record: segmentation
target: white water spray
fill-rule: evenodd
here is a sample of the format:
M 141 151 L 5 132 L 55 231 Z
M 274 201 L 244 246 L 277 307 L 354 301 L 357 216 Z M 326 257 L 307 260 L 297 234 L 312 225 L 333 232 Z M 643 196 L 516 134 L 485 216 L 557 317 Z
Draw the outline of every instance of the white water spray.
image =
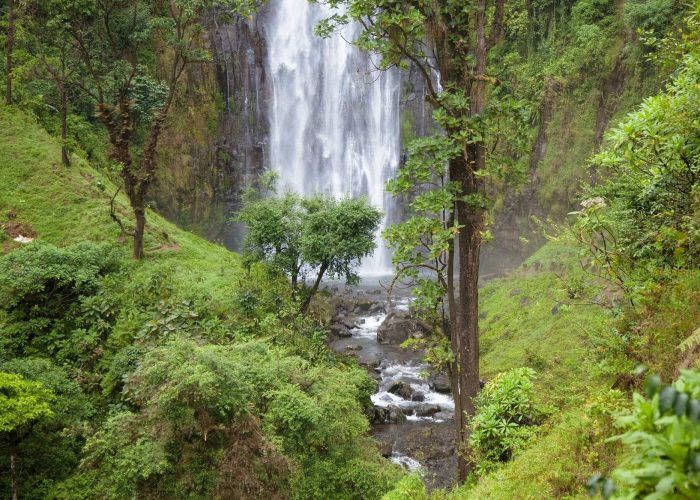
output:
M 279 172 L 282 188 L 306 195 L 322 192 L 338 197 L 363 195 L 384 213 L 383 229 L 392 216 L 393 200 L 384 190 L 386 181 L 392 177 L 399 163 L 400 148 L 399 123 L 400 77 L 396 71 L 378 71 L 370 57 L 349 43 L 356 38 L 358 27 L 352 24 L 328 39 L 321 39 L 314 34 L 314 28 L 320 20 L 329 15 L 329 10 L 321 4 L 310 4 L 305 0 L 274 0 L 270 6 L 270 15 L 267 31 L 267 51 L 272 93 L 270 101 L 270 160 L 272 168 Z M 377 248 L 373 257 L 363 262 L 361 272 L 366 275 L 388 274 L 392 268 L 389 252 L 378 234 Z

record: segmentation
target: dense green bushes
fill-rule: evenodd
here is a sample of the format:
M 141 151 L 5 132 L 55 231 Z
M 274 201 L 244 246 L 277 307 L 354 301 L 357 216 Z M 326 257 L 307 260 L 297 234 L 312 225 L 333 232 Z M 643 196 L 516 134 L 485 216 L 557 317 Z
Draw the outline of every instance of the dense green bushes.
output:
M 19 354 L 44 353 L 75 361 L 76 356 L 80 357 L 81 353 L 75 351 L 83 342 L 94 343 L 96 337 L 105 333 L 104 326 L 100 321 L 109 321 L 109 315 L 102 314 L 104 305 L 94 296 L 100 288 L 102 277 L 117 268 L 117 259 L 112 249 L 86 242 L 62 250 L 51 245 L 31 244 L 0 258 L 0 308 L 5 316 L 4 334 L 0 340 L 0 348 L 7 353 Z
M 501 373 L 488 383 L 475 400 L 476 413 L 470 422 L 471 431 L 469 442 L 478 473 L 485 473 L 500 463 L 508 460 L 526 446 L 536 430 L 535 426 L 542 421 L 543 414 L 534 401 L 534 387 L 532 382 L 535 372 L 529 368 L 518 368 Z
M 231 283 L 217 272 L 200 274 L 189 287 L 175 279 L 177 270 L 162 257 L 143 264 L 122 260 L 115 248 L 87 243 L 61 248 L 35 242 L 0 258 L 1 327 L 4 333 L 0 353 L 0 372 L 20 374 L 51 396 L 44 411 L 19 439 L 0 430 L 1 469 L 8 470 L 11 448 L 21 465 L 18 481 L 21 497 L 120 498 L 127 496 L 182 498 L 200 497 L 253 498 L 287 495 L 297 498 L 368 498 L 381 496 L 398 478 L 399 469 L 382 458 L 366 434 L 369 425 L 363 411 L 375 386 L 361 368 L 339 362 L 324 344 L 325 334 L 311 319 L 298 318 L 280 282 L 257 264 L 246 270 L 247 282 Z M 4 473 L 0 491 L 8 491 L 11 483 Z
M 660 279 L 660 274 L 682 269 L 697 268 L 700 264 L 700 134 L 699 122 L 700 96 L 700 56 L 695 45 L 690 43 L 683 63 L 665 92 L 648 99 L 607 136 L 607 148 L 593 159 L 594 166 L 604 172 L 610 180 L 599 187 L 589 190 L 589 199 L 583 202 L 575 227 L 575 236 L 588 247 L 596 265 L 611 279 L 629 291 L 639 282 Z
M 700 490 L 700 372 L 684 370 L 674 384 L 661 388 L 659 376 L 651 376 L 647 382 L 648 399 L 639 394 L 634 394 L 634 408 L 632 413 L 619 419 L 619 423 L 625 431 L 618 439 L 629 448 L 629 453 L 613 474 L 620 498 L 695 498 Z

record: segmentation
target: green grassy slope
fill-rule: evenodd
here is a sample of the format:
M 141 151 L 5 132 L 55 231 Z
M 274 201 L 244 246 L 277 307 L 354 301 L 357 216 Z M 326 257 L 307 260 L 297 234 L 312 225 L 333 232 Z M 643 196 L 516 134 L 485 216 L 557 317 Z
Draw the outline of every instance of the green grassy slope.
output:
M 90 354 L 90 363 L 75 364 L 69 355 L 54 360 L 88 393 L 97 411 L 85 424 L 85 437 L 109 424 L 110 413 L 122 405 L 121 382 L 153 352 L 169 352 L 175 339 L 194 355 L 195 346 L 213 352 L 248 348 L 264 353 L 270 365 L 251 360 L 247 369 L 271 372 L 270 385 L 255 384 L 245 405 L 248 423 L 255 432 L 236 434 L 239 422 L 228 414 L 223 433 L 203 445 L 189 435 L 182 436 L 176 425 L 172 434 L 163 431 L 169 424 L 154 428 L 153 443 L 166 434 L 168 448 L 184 450 L 181 455 L 173 451 L 168 475 L 148 477 L 157 497 L 210 497 L 220 475 L 221 455 L 231 438 L 239 471 L 231 476 L 244 485 L 259 484 L 263 491 L 276 491 L 277 479 L 286 485 L 285 495 L 308 498 L 307 491 L 314 491 L 317 498 L 359 498 L 381 496 L 401 474 L 399 468 L 383 459 L 367 432 L 369 424 L 361 411 L 368 402 L 372 385 L 364 370 L 351 361 L 339 360 L 324 346 L 322 331 L 310 321 L 290 321 L 285 312 L 291 310 L 287 283 L 271 275 L 262 265 L 244 268 L 238 255 L 178 228 L 149 210 L 144 260 L 131 260 L 131 240 L 122 236 L 116 223 L 110 219 L 110 200 L 116 189 L 106 176 L 79 158 L 68 168 L 61 166 L 59 143 L 22 111 L 0 104 L 0 247 L 5 254 L 24 245 L 13 240 L 18 233 L 61 247 L 84 241 L 105 242 L 116 248 L 121 257 L 118 271 L 105 277 L 98 293 L 108 306 L 109 320 L 92 350 L 73 340 L 85 338 L 81 329 L 63 331 L 60 325 L 51 333 L 78 350 L 79 360 Z M 28 478 L 21 477 L 22 498 L 43 498 L 56 487 L 60 498 L 94 498 L 106 496 L 111 469 L 84 470 L 78 467 L 82 445 L 74 444 L 75 459 L 59 477 L 45 465 L 37 465 L 44 490 L 34 491 Z M 280 424 L 290 403 L 293 417 L 307 418 L 295 409 L 294 400 L 319 417 L 304 430 L 309 436 L 302 447 L 295 447 L 295 422 L 288 427 Z M 267 477 L 260 469 L 259 442 L 269 444 L 269 455 L 290 464 L 288 477 Z M 6 454 L 0 454 L 0 492 L 8 492 L 9 462 Z M 148 421 L 146 403 L 138 403 L 130 425 L 138 426 Z M 125 222 L 131 220 L 127 200 L 120 194 L 114 206 Z M 183 363 L 184 370 L 197 371 L 200 365 Z M 47 352 L 33 347 L 32 355 L 47 356 Z M 275 397 L 275 389 L 284 390 L 287 397 Z M 0 311 L 0 329 L 7 318 Z M 196 404 L 180 397 L 179 404 Z
M 76 159 L 70 167 L 63 167 L 60 162 L 60 151 L 58 143 L 30 117 L 14 108 L 2 105 L 0 109 L 0 218 L 0 224 L 18 224 L 36 236 L 37 240 L 63 246 L 86 240 L 121 244 L 126 258 L 130 250 L 131 240 L 121 236 L 118 226 L 110 217 L 109 202 L 116 189 L 106 176 L 81 159 Z M 213 288 L 232 288 L 240 275 L 240 261 L 237 255 L 224 248 L 178 228 L 153 212 L 149 210 L 145 243 L 147 258 L 142 263 L 131 262 L 131 267 L 166 268 L 174 272 L 174 280 L 192 293 L 211 293 Z M 120 193 L 115 202 L 115 209 L 126 223 L 132 219 L 126 197 Z M 3 230 L 0 240 L 5 252 L 19 245 Z M 232 295 L 220 292 L 221 297 Z

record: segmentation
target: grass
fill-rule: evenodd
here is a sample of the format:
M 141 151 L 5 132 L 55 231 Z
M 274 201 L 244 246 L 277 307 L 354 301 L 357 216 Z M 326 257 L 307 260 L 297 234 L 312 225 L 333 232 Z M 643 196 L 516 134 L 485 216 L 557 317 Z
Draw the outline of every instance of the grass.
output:
M 60 145 L 33 118 L 12 107 L 0 105 L 0 186 L 0 224 L 14 223 L 32 229 L 38 241 L 64 246 L 86 240 L 114 244 L 123 250 L 125 262 L 135 281 L 145 274 L 137 269 L 147 270 L 151 273 L 167 272 L 172 275 L 174 283 L 189 295 L 216 295 L 222 298 L 232 296 L 232 291 L 244 277 L 238 255 L 224 248 L 178 228 L 152 211 L 148 211 L 145 242 L 146 258 L 141 262 L 130 262 L 131 240 L 122 236 L 118 227 L 110 217 L 109 203 L 117 188 L 104 173 L 92 168 L 86 160 L 74 157 L 71 167 L 64 167 L 60 161 Z M 126 197 L 122 193 L 115 199 L 115 210 L 125 222 L 131 223 L 131 212 Z M 2 232 L 0 242 L 5 253 L 21 245 Z
M 528 366 L 538 371 L 538 385 L 545 402 L 562 406 L 584 394 L 589 386 L 603 382 L 591 367 L 596 361 L 591 358 L 592 340 L 612 330 L 612 317 L 607 309 L 592 302 L 601 287 L 593 277 L 576 268 L 576 257 L 571 249 L 548 245 L 536 253 L 511 275 L 491 282 L 481 292 L 481 374 L 487 380 L 498 373 L 515 367 Z
M 609 470 L 618 451 L 603 442 L 611 434 L 610 411 L 620 406 L 620 395 L 609 389 L 614 380 L 604 363 L 606 339 L 615 338 L 617 328 L 644 332 L 643 337 L 620 355 L 636 357 L 669 378 L 688 357 L 673 348 L 696 328 L 695 318 L 700 317 L 700 272 L 689 272 L 658 293 L 658 299 L 644 304 L 621 323 L 608 309 L 592 303 L 605 290 L 597 281 L 577 268 L 577 251 L 548 243 L 510 275 L 490 282 L 481 291 L 481 373 L 488 380 L 501 371 L 528 365 L 537 371 L 538 400 L 555 411 L 528 449 L 474 485 L 461 487 L 448 495 L 454 498 L 494 499 L 582 497 L 585 480 L 596 470 Z M 38 240 L 62 246 L 86 240 L 112 243 L 123 251 L 126 294 L 154 276 L 168 275 L 176 290 L 175 296 L 206 297 L 207 308 L 216 315 L 234 309 L 235 291 L 253 281 L 265 279 L 262 274 L 246 275 L 236 254 L 181 229 L 149 210 L 146 240 L 146 258 L 140 262 L 130 261 L 131 242 L 123 237 L 109 215 L 109 201 L 116 188 L 107 176 L 77 157 L 69 168 L 61 166 L 59 144 L 31 118 L 14 108 L 0 104 L 0 224 L 18 224 L 31 229 Z M 116 198 L 116 209 L 126 221 L 131 219 L 127 200 L 122 194 Z M 21 245 L 1 232 L 0 243 L 5 253 Z

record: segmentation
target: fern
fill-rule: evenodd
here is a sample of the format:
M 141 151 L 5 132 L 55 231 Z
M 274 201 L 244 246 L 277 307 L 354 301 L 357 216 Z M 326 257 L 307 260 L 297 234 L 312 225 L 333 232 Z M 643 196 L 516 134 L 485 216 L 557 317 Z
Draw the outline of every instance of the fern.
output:
M 700 326 L 693 331 L 689 337 L 685 339 L 682 343 L 680 343 L 678 347 L 680 351 L 684 353 L 693 349 L 700 345 Z

